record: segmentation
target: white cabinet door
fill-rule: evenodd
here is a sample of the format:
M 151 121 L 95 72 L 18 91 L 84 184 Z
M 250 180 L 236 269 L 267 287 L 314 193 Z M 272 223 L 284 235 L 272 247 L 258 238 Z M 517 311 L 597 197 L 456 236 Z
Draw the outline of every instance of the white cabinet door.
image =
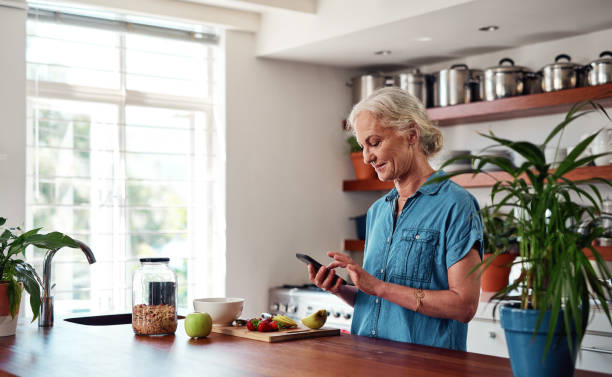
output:
M 508 357 L 507 349 L 504 332 L 499 323 L 484 319 L 475 318 L 468 324 L 467 349 L 468 352 L 472 352 L 496 356 L 503 357 Z

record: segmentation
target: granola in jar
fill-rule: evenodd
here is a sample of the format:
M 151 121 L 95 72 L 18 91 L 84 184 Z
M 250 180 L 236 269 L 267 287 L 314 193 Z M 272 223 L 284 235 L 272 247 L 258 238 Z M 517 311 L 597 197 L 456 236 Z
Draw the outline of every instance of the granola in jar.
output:
M 134 332 L 138 335 L 163 335 L 175 333 L 177 326 L 177 318 L 175 308 L 174 306 L 165 304 L 157 305 L 152 305 L 138 304 L 133 307 L 132 320 L 132 325 Z

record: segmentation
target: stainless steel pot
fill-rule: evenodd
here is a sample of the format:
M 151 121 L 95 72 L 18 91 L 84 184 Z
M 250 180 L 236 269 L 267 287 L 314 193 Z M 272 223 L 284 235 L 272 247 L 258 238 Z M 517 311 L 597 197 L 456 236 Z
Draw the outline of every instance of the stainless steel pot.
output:
M 487 68 L 484 72 L 485 77 L 484 81 L 485 99 L 489 101 L 502 98 L 524 94 L 525 74 L 532 71 L 524 67 L 514 65 L 514 61 L 509 58 L 504 58 L 499 61 L 499 65 L 497 66 Z M 502 65 L 505 63 L 509 63 L 511 65 Z
M 612 51 L 604 51 L 598 56 L 601 58 L 588 63 L 585 67 L 587 74 L 587 81 L 590 86 L 600 85 L 612 82 Z M 607 58 L 604 56 L 610 56 Z
M 347 84 L 352 87 L 353 99 L 353 105 L 368 97 L 371 93 L 380 88 L 387 86 L 394 86 L 393 77 L 389 75 L 385 75 L 381 73 L 371 73 L 355 77 L 351 79 L 351 83 Z
M 536 94 L 542 92 L 542 72 L 527 72 L 525 75 L 525 81 L 523 90 L 523 94 Z
M 566 54 L 560 54 L 555 57 L 555 63 L 545 65 L 542 69 L 542 89 L 544 92 L 548 92 L 579 87 L 584 86 L 584 71 L 581 65 L 571 62 L 571 57 Z M 559 61 L 563 59 L 567 61 Z
M 413 68 L 395 72 L 393 76 L 395 84 L 399 87 L 417 98 L 425 105 L 427 105 L 427 99 L 428 95 L 425 75 L 420 72 L 418 68 Z
M 435 91 L 436 97 L 434 102 L 441 107 L 472 102 L 482 99 L 482 78 L 483 74 L 482 70 L 473 69 L 469 69 L 466 64 L 456 64 L 447 69 L 443 69 L 436 74 Z

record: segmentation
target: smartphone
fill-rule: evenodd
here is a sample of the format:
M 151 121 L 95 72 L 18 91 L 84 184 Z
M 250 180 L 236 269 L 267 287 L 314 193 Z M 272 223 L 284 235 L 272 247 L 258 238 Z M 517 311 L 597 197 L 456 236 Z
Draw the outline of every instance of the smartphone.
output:
M 303 262 L 307 264 L 312 264 L 315 270 L 315 272 L 319 270 L 320 269 L 322 265 L 317 261 L 311 257 L 307 255 L 298 253 L 296 253 L 296 257 Z M 347 282 L 344 279 L 337 275 L 336 275 L 332 284 L 336 284 L 337 280 L 335 279 L 339 279 L 343 282 L 340 284 L 345 284 L 346 286 Z

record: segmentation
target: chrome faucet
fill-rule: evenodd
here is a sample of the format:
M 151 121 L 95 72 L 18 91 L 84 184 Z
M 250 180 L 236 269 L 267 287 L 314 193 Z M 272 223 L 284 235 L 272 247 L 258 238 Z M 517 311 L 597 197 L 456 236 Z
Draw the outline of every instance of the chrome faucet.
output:
M 43 293 L 41 309 L 38 319 L 39 327 L 49 327 L 53 326 L 54 317 L 53 312 L 53 298 L 51 295 L 51 263 L 55 254 L 59 249 L 54 250 L 48 250 L 44 258 L 43 279 Z M 75 240 L 85 255 L 89 263 L 92 264 L 96 262 L 95 256 L 89 247 L 82 242 L 77 240 Z

